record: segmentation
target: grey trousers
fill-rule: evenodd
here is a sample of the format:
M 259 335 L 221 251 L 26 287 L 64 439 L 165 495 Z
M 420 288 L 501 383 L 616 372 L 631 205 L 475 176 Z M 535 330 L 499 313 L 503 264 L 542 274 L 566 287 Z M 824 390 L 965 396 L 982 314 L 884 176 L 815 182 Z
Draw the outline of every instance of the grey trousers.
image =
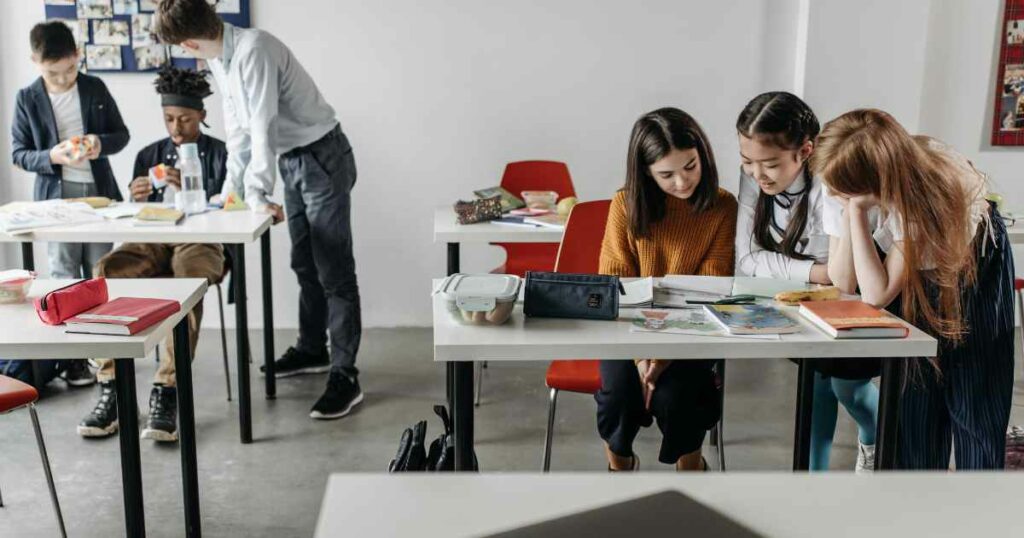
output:
M 355 364 L 361 338 L 361 307 L 353 253 L 350 192 L 356 181 L 356 170 L 352 148 L 339 126 L 311 145 L 290 151 L 279 158 L 279 167 L 285 188 L 285 207 L 292 246 L 291 265 L 300 285 L 299 306 L 299 335 L 296 347 L 303 352 L 318 353 L 327 343 L 329 333 L 332 373 L 342 373 L 354 379 L 359 374 Z
M 70 279 L 91 278 L 96 265 L 103 256 L 112 250 L 113 243 L 52 243 L 48 244 L 48 257 L 51 278 Z M 92 196 L 97 196 L 95 183 L 82 183 L 61 181 L 61 197 L 65 199 Z

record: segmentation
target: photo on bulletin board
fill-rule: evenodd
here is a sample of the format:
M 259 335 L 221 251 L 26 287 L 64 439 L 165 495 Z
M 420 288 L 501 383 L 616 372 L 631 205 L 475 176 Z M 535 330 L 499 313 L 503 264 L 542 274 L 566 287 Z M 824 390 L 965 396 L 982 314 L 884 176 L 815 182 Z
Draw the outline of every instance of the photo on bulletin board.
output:
M 996 83 L 995 110 L 993 119 L 991 144 L 995 146 L 1024 146 L 1024 0 L 1005 0 L 1005 11 L 1001 25 L 1000 52 Z
M 143 72 L 156 70 L 168 64 L 186 68 L 196 68 L 200 64 L 183 49 L 161 43 L 153 31 L 158 0 L 43 0 L 47 20 L 59 20 L 70 28 L 78 45 L 81 60 L 79 66 L 81 71 L 112 72 Z M 207 0 L 216 10 L 222 19 L 238 27 L 250 28 L 250 0 Z

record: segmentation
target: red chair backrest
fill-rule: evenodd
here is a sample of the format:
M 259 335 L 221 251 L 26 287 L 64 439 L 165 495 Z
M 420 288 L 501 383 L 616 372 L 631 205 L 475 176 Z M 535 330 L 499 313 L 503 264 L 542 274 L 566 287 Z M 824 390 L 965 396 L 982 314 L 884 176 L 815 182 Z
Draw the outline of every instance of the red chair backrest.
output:
M 501 186 L 517 197 L 521 196 L 521 191 L 538 190 L 548 190 L 557 192 L 559 199 L 576 195 L 568 168 L 565 163 L 554 161 L 520 161 L 507 164 L 501 180 Z
M 555 267 L 555 272 L 594 274 L 598 273 L 600 253 L 606 226 L 611 200 L 598 200 L 579 203 L 573 208 L 567 223 L 556 260 Z

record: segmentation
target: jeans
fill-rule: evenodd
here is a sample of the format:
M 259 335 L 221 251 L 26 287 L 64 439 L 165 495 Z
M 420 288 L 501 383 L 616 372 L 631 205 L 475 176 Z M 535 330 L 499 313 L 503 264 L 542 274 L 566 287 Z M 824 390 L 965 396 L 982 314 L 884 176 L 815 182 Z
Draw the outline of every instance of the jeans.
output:
M 298 350 L 317 355 L 330 340 L 331 372 L 355 379 L 359 373 L 355 365 L 361 338 L 361 306 L 353 252 L 351 221 L 351 191 L 356 181 L 356 168 L 351 146 L 339 126 L 314 143 L 280 155 L 279 164 L 285 192 L 285 207 L 292 246 L 291 265 L 300 285 Z
M 48 246 L 48 255 L 51 278 L 62 279 L 77 279 L 93 277 L 94 268 L 100 259 L 112 249 L 112 243 L 56 243 L 50 242 Z M 61 181 L 61 197 L 65 199 L 72 198 L 77 198 L 97 195 L 95 183 L 81 183 Z

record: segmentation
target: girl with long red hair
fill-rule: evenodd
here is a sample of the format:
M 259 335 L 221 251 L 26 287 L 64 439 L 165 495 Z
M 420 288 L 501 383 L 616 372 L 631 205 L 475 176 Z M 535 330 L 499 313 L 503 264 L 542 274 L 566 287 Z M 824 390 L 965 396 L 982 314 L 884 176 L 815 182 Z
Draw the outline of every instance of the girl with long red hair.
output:
M 865 302 L 892 310 L 939 340 L 938 357 L 929 361 L 923 359 L 909 360 L 898 426 L 897 468 L 906 469 L 948 469 L 951 445 L 955 447 L 957 469 L 996 469 L 1004 467 L 1005 432 L 1009 418 L 1013 373 L 1013 258 L 1004 225 L 995 208 L 986 201 L 987 180 L 966 158 L 935 139 L 911 135 L 891 116 L 883 111 L 866 109 L 847 113 L 825 125 L 812 156 L 812 172 L 823 179 L 830 193 L 822 216 L 830 241 L 828 268 L 829 278 L 846 293 L 858 290 Z

